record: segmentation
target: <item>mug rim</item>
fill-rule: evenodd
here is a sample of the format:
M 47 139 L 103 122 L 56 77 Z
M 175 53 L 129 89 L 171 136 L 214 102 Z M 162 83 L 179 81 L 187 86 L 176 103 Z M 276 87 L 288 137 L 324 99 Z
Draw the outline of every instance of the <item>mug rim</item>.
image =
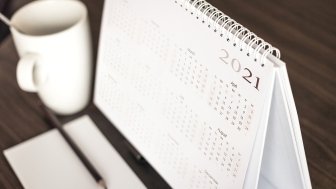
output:
M 15 27 L 15 23 L 13 23 L 13 19 L 14 21 L 19 15 L 22 11 L 31 6 L 33 6 L 36 4 L 40 4 L 54 2 L 61 2 L 61 1 L 66 3 L 70 2 L 71 3 L 75 3 L 80 6 L 81 15 L 77 21 L 76 21 L 68 27 L 65 28 L 59 31 L 46 34 L 38 35 L 36 35 L 28 34 L 17 29 L 12 26 L 10 26 L 10 28 L 11 32 L 16 33 L 23 36 L 27 37 L 38 38 L 48 37 L 58 35 L 66 32 L 74 28 L 78 25 L 86 20 L 88 15 L 88 11 L 84 3 L 78 0 L 38 0 L 26 4 L 20 8 L 16 11 L 15 12 L 11 18 L 10 21 Z

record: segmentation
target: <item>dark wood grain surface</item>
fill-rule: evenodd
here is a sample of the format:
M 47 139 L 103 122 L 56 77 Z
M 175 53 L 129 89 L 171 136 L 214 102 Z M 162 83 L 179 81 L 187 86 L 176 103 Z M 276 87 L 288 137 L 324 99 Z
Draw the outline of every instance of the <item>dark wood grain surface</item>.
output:
M 305 149 L 313 188 L 336 188 L 336 89 L 336 2 L 332 0 L 293 0 L 271 1 L 267 0 L 249 1 L 225 0 L 208 0 L 215 6 L 281 50 L 282 58 L 286 63 L 299 116 Z M 0 147 L 1 151 L 50 129 L 43 119 L 43 113 L 38 106 L 38 99 L 36 95 L 23 92 L 18 88 L 15 77 L 15 69 L 18 58 L 11 38 L 9 36 L 0 46 Z M 145 183 L 157 188 L 160 182 L 151 181 L 150 175 L 153 174 L 151 168 L 138 166 L 129 156 L 121 144 L 122 136 L 115 131 L 106 129 L 106 121 L 91 104 L 85 111 L 79 114 L 89 113 L 98 124 L 101 129 L 116 136 L 112 141 L 122 155 L 135 171 L 139 175 L 143 176 Z M 102 7 L 102 1 L 92 0 L 86 0 L 89 10 L 95 49 L 97 49 L 100 19 Z M 19 182 L 1 153 L 0 158 L 0 188 L 22 188 Z M 71 119 L 77 115 L 70 117 L 63 117 L 64 122 Z

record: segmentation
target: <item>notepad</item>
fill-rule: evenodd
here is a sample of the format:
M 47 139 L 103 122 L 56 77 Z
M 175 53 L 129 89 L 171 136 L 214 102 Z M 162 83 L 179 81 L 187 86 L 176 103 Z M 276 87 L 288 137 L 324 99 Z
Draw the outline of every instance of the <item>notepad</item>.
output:
M 94 94 L 94 103 L 104 114 L 124 135 L 167 182 L 172 188 L 311 188 L 310 180 L 300 131 L 300 127 L 288 77 L 285 63 L 280 60 L 280 51 L 204 0 L 110 0 L 105 2 L 100 39 Z
M 57 130 L 51 130 L 15 146 L 4 151 L 5 156 L 22 184 L 27 189 L 98 189 L 99 188 L 95 181 L 88 171 Z M 96 127 L 92 121 L 88 116 L 84 116 L 67 124 L 65 127 L 66 132 L 71 136 L 74 141 L 105 180 L 106 183 L 109 188 L 146 188 L 139 178 L 134 173 L 127 164 Z

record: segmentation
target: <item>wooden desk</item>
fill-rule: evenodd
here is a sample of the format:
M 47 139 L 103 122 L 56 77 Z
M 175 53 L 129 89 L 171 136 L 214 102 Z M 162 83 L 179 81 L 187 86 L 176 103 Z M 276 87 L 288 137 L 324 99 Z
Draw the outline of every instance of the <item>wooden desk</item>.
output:
M 336 78 L 336 54 L 336 20 L 336 4 L 331 0 L 314 1 L 310 0 L 303 1 L 295 0 L 270 1 L 264 0 L 254 1 L 213 0 L 209 2 L 281 50 L 282 54 L 282 59 L 286 62 L 300 119 L 302 132 L 313 188 L 336 188 L 336 99 Z M 11 39 L 9 36 L 0 46 L 0 147 L 1 151 L 50 129 L 43 119 L 43 113 L 37 106 L 38 99 L 36 95 L 23 92 L 18 88 L 15 77 L 15 67 L 18 59 Z M 86 113 L 90 114 L 98 124 L 101 129 L 114 136 L 111 141 L 121 154 L 136 172 L 143 177 L 146 183 L 156 188 L 160 186 L 160 182 L 152 179 L 153 170 L 147 166 L 143 167 L 137 164 L 122 145 L 122 136 L 114 129 L 106 129 L 111 126 L 107 124 L 105 119 L 99 114 L 92 104 L 81 114 Z M 0 159 L 0 188 L 22 188 L 19 182 L 7 163 L 2 153 Z M 90 14 L 95 50 L 97 45 L 102 2 L 87 0 Z M 61 118 L 66 121 L 71 119 L 76 116 Z

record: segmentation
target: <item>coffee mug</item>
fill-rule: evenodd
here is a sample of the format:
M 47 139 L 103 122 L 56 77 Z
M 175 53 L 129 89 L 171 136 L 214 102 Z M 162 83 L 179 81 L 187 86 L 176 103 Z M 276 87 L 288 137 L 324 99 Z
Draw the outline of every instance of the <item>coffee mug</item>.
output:
M 43 103 L 55 112 L 64 115 L 76 113 L 86 107 L 90 99 L 92 68 L 92 51 L 87 9 L 82 2 L 75 0 L 42 0 L 32 2 L 19 9 L 11 19 L 12 26 L 11 31 L 17 51 L 20 57 L 17 67 L 17 80 L 20 88 L 25 91 L 30 92 L 37 92 Z

